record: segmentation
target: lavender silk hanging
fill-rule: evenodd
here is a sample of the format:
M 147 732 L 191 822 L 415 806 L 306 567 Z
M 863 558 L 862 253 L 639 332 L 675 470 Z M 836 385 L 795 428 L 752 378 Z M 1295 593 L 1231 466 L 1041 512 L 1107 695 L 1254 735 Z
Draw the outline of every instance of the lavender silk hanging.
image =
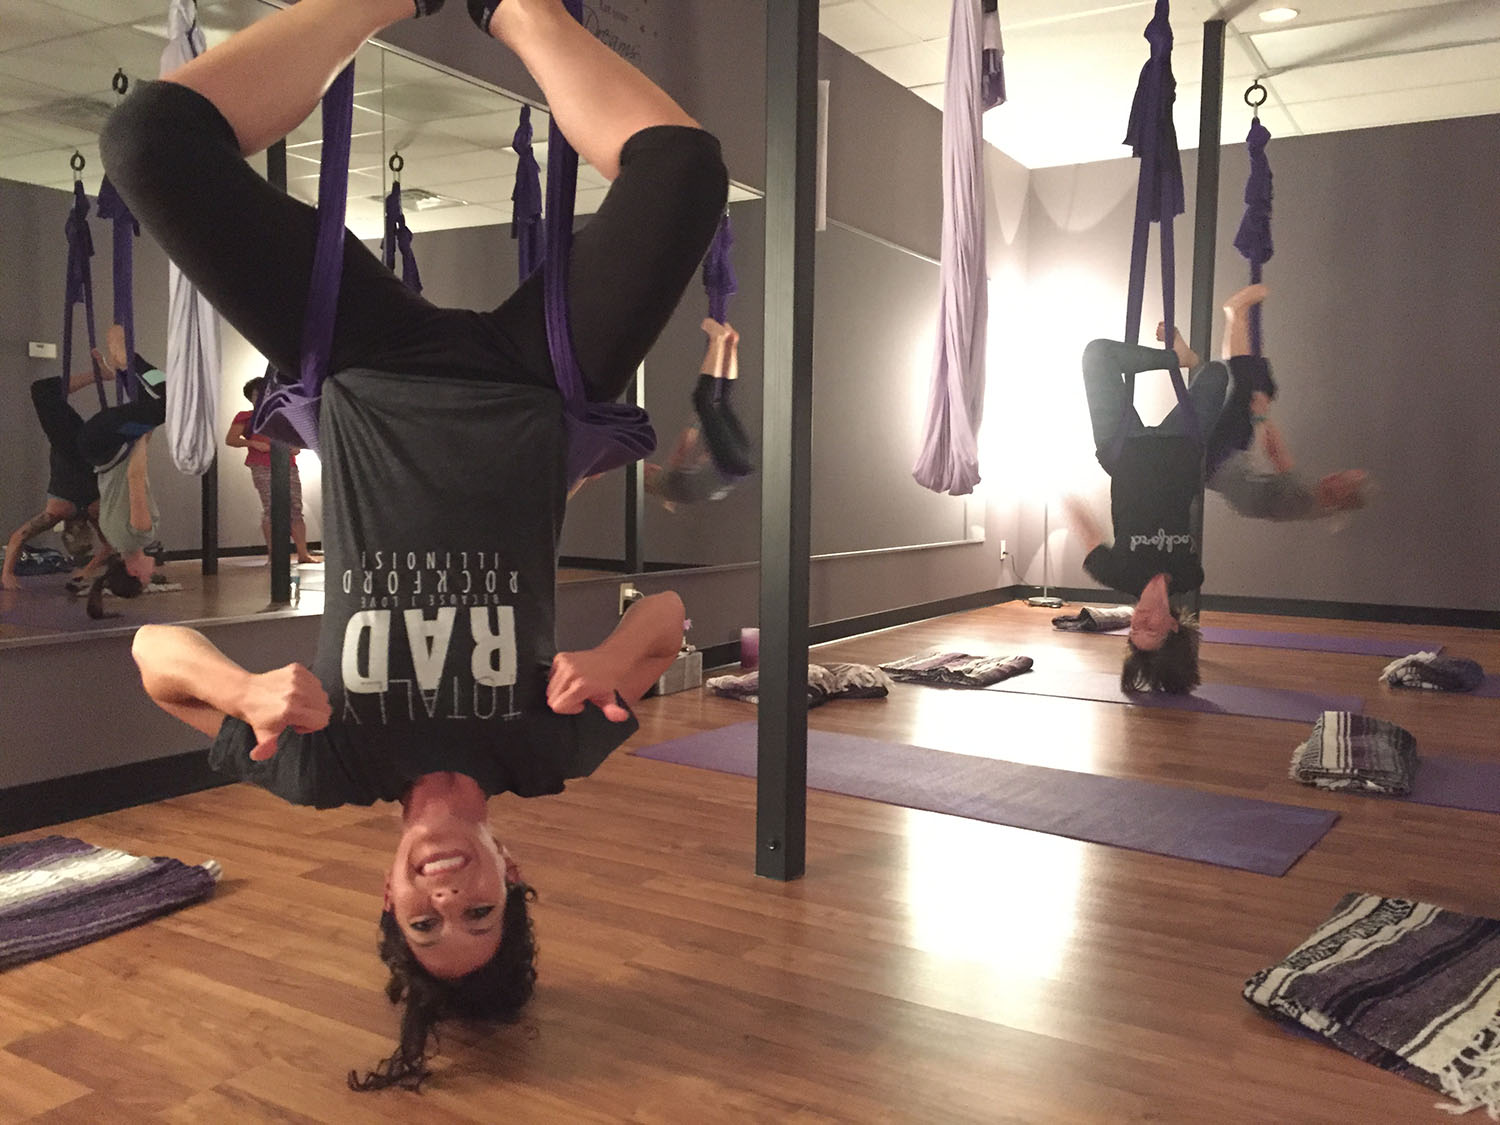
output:
M 1172 113 L 1176 85 L 1171 66 L 1173 35 L 1169 22 L 1169 0 L 1158 0 L 1144 35 L 1150 45 L 1150 57 L 1141 72 L 1125 139 L 1140 163 L 1127 309 L 1125 341 L 1139 343 L 1144 298 L 1145 278 L 1151 223 L 1159 223 L 1163 318 L 1168 342 L 1175 337 L 1175 264 L 1174 219 L 1186 210 L 1179 148 Z M 1179 403 L 1184 405 L 1191 436 L 1201 444 L 1203 439 L 1196 412 L 1191 409 L 1181 370 L 1175 364 L 1170 370 L 1172 385 Z M 1127 374 L 1127 397 L 1121 423 L 1130 415 L 1135 376 Z M 1127 430 L 1122 423 L 1112 450 L 1112 458 L 1118 456 Z
M 126 368 L 116 372 L 116 403 L 135 400 L 137 388 L 134 372 L 135 340 L 133 306 L 133 257 L 134 239 L 140 235 L 139 225 L 123 199 L 106 176 L 102 182 L 97 200 L 99 216 L 113 223 L 113 285 L 114 323 L 123 327 L 125 340 Z
M 526 279 L 542 265 L 544 252 L 543 206 L 540 171 L 533 149 L 533 128 L 531 118 L 531 107 L 523 105 L 519 124 L 513 138 L 513 149 L 517 155 L 518 165 L 513 193 L 512 236 L 517 242 L 521 279 Z
M 251 429 L 257 434 L 316 452 L 318 448 L 318 419 L 322 383 L 327 375 L 343 260 L 354 89 L 354 67 L 352 63 L 333 81 L 322 102 L 323 138 L 320 171 L 316 244 L 304 318 L 299 377 L 293 382 L 267 380 L 255 408 Z
M 168 388 L 164 429 L 175 468 L 187 475 L 203 475 L 214 465 L 218 447 L 217 417 L 221 377 L 221 351 L 219 317 L 215 309 L 173 263 L 168 266 L 168 324 L 165 366 Z M 196 6 L 193 0 L 171 0 L 168 16 L 168 44 L 162 54 L 161 73 L 174 70 L 206 50 L 206 40 L 196 24 Z
M 401 278 L 407 287 L 418 293 L 422 292 L 422 284 L 412 244 L 412 233 L 407 224 L 404 216 L 400 181 L 396 179 L 385 201 L 385 232 L 382 245 L 384 266 L 394 272 L 398 251 L 401 261 Z
M 1250 171 L 1245 190 L 1246 209 L 1233 243 L 1250 265 L 1251 284 L 1259 284 L 1262 280 L 1263 265 L 1273 257 L 1272 225 L 1273 175 L 1265 149 L 1272 135 L 1257 117 L 1252 121 L 1246 143 L 1250 161 Z M 1261 304 L 1252 305 L 1250 316 L 1251 352 L 1256 356 L 1262 355 L 1262 335 Z
M 68 258 L 65 294 L 61 380 L 65 397 L 71 380 L 73 359 L 72 348 L 74 309 L 81 301 L 85 307 L 86 327 L 90 351 L 97 349 L 97 341 L 90 260 L 95 252 L 88 220 L 90 205 L 81 180 L 75 180 L 73 206 L 65 223 L 65 235 L 68 245 Z M 108 405 L 104 384 L 96 375 L 95 385 L 101 409 Z
M 981 0 L 955 0 L 951 22 L 943 130 L 944 221 L 942 230 L 939 337 L 921 450 L 912 474 L 919 484 L 933 491 L 965 496 L 979 483 L 977 436 L 981 422 L 985 384 L 985 355 L 988 292 L 986 256 L 982 115 L 1003 92 L 1003 74 L 998 84 L 985 80 L 986 55 L 990 53 L 981 36 Z M 998 65 L 998 32 L 994 63 Z

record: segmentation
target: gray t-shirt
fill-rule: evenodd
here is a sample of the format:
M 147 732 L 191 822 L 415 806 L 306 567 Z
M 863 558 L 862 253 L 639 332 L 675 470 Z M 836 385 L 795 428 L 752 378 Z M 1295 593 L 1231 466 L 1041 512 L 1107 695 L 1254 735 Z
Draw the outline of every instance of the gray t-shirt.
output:
M 326 594 L 315 671 L 331 699 L 332 721 L 326 730 L 307 735 L 284 731 L 275 757 L 265 764 L 248 761 L 253 735 L 240 720 L 227 719 L 212 752 L 214 768 L 265 787 L 292 802 L 327 807 L 397 799 L 408 783 L 429 772 L 454 771 L 473 777 L 488 794 L 511 791 L 526 797 L 560 791 L 566 779 L 587 775 L 638 728 L 634 719 L 616 725 L 591 705 L 579 716 L 558 716 L 545 706 L 545 689 L 554 646 L 555 560 L 566 500 L 562 403 L 554 390 L 513 384 L 411 377 L 357 370 L 341 372 L 324 384 L 320 418 Z
M 97 472 L 100 499 L 99 528 L 107 542 L 119 553 L 128 554 L 141 550 L 158 538 L 157 528 L 159 513 L 154 497 L 148 495 L 150 526 L 142 531 L 132 526 L 129 482 L 128 478 L 130 458 L 129 451 L 133 446 L 127 448 L 113 465 Z

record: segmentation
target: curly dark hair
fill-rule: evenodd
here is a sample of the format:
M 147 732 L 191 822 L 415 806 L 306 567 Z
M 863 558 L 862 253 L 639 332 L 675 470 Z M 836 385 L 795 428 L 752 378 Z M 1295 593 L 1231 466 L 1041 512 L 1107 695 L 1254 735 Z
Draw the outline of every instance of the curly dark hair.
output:
M 436 1026 L 441 1020 L 453 1018 L 514 1023 L 532 995 L 537 974 L 535 967 L 536 944 L 528 906 L 537 893 L 523 882 L 507 886 L 499 948 L 489 962 L 455 981 L 434 977 L 417 960 L 391 911 L 383 911 L 379 923 L 378 952 L 391 973 L 385 991 L 392 1004 L 403 1004 L 399 1046 L 395 1052 L 362 1077 L 353 1069 L 348 1076 L 349 1087 L 357 1091 L 371 1091 L 396 1086 L 416 1092 L 430 1075 L 428 1044 L 437 1040 Z
M 252 403 L 255 402 L 265 381 L 264 376 L 257 376 L 245 382 L 242 388 L 242 392 L 245 398 Z
M 117 554 L 109 559 L 104 572 L 91 584 L 86 603 L 86 612 L 91 619 L 100 620 L 106 616 L 103 606 L 103 592 L 105 588 L 118 597 L 129 599 L 140 596 L 144 589 L 144 584 L 128 571 L 121 556 Z
M 1129 648 L 1122 670 L 1121 689 L 1127 692 L 1149 691 L 1176 694 L 1190 694 L 1201 682 L 1199 667 L 1200 629 L 1194 617 L 1182 618 L 1176 609 L 1171 614 L 1179 623 L 1179 627 L 1168 635 L 1159 649 L 1152 651 L 1138 649 L 1133 642 L 1127 641 Z

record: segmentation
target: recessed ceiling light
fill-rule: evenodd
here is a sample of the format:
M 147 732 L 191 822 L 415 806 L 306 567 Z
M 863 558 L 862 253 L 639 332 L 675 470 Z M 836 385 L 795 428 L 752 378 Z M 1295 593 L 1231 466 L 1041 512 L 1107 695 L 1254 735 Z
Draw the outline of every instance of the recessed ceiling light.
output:
M 1288 22 L 1298 17 L 1299 10 L 1288 7 L 1278 7 L 1263 11 L 1259 14 L 1262 21 L 1275 24 Z

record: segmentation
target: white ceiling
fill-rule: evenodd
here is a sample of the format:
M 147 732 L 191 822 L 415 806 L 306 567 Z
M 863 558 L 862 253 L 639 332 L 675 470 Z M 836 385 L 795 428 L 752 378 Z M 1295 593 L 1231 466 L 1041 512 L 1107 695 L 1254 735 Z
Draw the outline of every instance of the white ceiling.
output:
M 1330 132 L 1407 122 L 1500 113 L 1500 0 L 1179 0 L 1171 6 L 1175 41 L 1173 66 L 1178 85 L 1176 123 L 1181 147 L 1197 147 L 1203 22 L 1230 15 L 1225 64 L 1224 141 L 1242 140 L 1250 120 L 1241 93 L 1259 75 L 1271 94 L 1261 119 L 1276 136 Z M 1142 33 L 1154 10 L 1154 0 L 999 0 L 1009 103 L 985 116 L 985 138 L 1028 168 L 1084 163 L 1128 155 L 1121 143 L 1138 74 L 1149 53 Z M 934 104 L 942 106 L 951 0 L 821 0 L 822 33 Z M 1258 17 L 1263 10 L 1285 4 L 1301 12 L 1292 23 L 1271 26 Z
M 1274 0 L 1238 0 L 1230 6 L 1224 139 L 1239 140 L 1249 120 L 1238 96 L 1256 75 L 1265 75 L 1271 98 L 1261 117 L 1277 136 L 1500 112 L 1500 0 L 1286 0 L 1302 9 L 1299 20 L 1273 28 L 1257 17 Z M 109 86 L 117 67 L 136 79 L 155 75 L 165 40 L 165 0 L 0 0 L 0 178 L 70 189 L 69 158 L 76 149 L 89 161 L 84 180 L 94 192 L 100 174 L 97 132 L 116 99 Z M 508 222 L 515 160 L 508 148 L 520 105 L 497 92 L 387 51 L 368 46 L 358 59 L 356 130 L 350 179 L 349 225 L 365 238 L 379 236 L 389 153 L 398 149 L 407 161 L 402 183 L 442 196 L 447 205 L 407 213 L 415 231 Z M 1125 155 L 1121 139 L 1146 45 L 1142 36 L 1154 0 L 1000 0 L 1010 103 L 986 116 L 986 138 L 1029 168 L 1086 162 Z M 823 33 L 930 101 L 941 106 L 951 0 L 820 0 Z M 1184 148 L 1196 146 L 1203 21 L 1221 14 L 1218 0 L 1178 0 L 1174 7 L 1179 138 Z M 289 189 L 302 199 L 315 199 L 320 130 L 316 116 L 289 137 Z M 212 43 L 268 13 L 266 0 L 202 0 L 199 18 Z M 590 213 L 604 196 L 606 182 L 586 166 L 580 170 L 578 209 Z M 536 114 L 537 136 L 545 138 L 546 114 Z
M 426 211 L 407 206 L 408 224 L 416 231 L 508 223 L 516 159 L 510 148 L 521 105 L 497 92 L 368 45 L 356 63 L 356 106 L 350 177 L 349 226 L 363 238 L 379 237 L 383 222 L 382 199 L 391 179 L 386 160 L 394 150 L 404 158 L 403 188 L 420 188 L 444 198 L 444 205 Z M 118 67 L 134 79 L 156 76 L 165 42 L 166 0 L 0 0 L 0 177 L 69 190 L 74 182 L 68 159 L 78 150 L 88 161 L 83 180 L 93 195 L 102 171 L 96 139 L 103 120 L 117 100 L 110 85 Z M 288 191 L 304 200 L 316 200 L 321 128 L 317 113 L 288 137 Z M 200 22 L 211 44 L 273 10 L 259 0 L 219 0 L 200 3 Z M 608 185 L 586 165 L 579 171 L 579 213 L 595 210 Z M 538 157 L 545 169 L 547 116 L 534 113 Z

